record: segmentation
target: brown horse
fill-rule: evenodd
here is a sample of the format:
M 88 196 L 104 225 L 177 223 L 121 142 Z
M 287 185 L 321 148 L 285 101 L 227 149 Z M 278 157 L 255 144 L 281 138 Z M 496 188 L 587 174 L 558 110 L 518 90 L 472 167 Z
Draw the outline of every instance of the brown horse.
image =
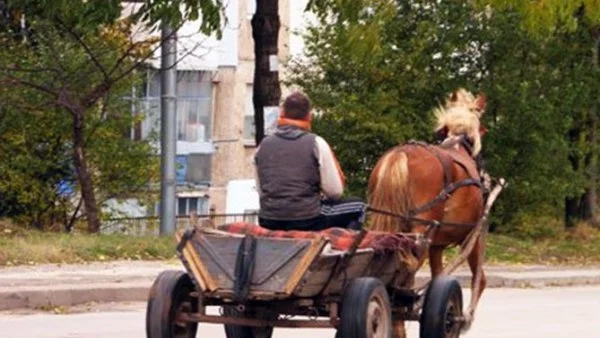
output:
M 442 224 L 435 230 L 429 252 L 429 259 L 432 277 L 438 276 L 443 270 L 442 258 L 443 250 L 449 246 L 462 244 L 465 239 L 483 214 L 484 201 L 479 173 L 474 158 L 481 150 L 480 118 L 485 108 L 485 98 L 480 95 L 476 97 L 464 89 L 459 89 L 450 95 L 444 107 L 438 108 L 435 112 L 437 120 L 436 134 L 442 134 L 445 141 L 439 146 L 413 142 L 393 148 L 384 154 L 377 163 L 369 179 L 368 190 L 369 205 L 372 209 L 369 222 L 372 230 L 395 232 L 406 231 L 424 233 L 430 220 L 436 220 Z M 472 273 L 474 286 L 476 273 L 482 269 L 484 242 L 479 238 L 467 259 Z M 472 296 L 470 306 L 466 314 L 472 318 L 478 301 L 486 283 L 486 277 L 481 273 L 479 292 Z M 406 216 L 402 218 L 391 216 L 385 212 Z

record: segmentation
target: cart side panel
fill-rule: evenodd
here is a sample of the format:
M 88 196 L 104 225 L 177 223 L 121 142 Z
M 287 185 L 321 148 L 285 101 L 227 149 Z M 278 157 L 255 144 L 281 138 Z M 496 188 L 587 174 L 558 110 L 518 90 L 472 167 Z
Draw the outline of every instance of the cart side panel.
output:
M 339 261 L 342 256 L 328 256 L 324 255 L 319 257 L 313 264 L 309 270 L 305 275 L 300 285 L 294 294 L 300 297 L 312 297 L 318 295 L 341 294 L 345 286 L 351 279 L 364 276 L 364 274 L 368 269 L 373 257 L 373 251 L 356 252 L 350 259 L 345 269 L 335 276 L 333 274 Z
M 339 259 L 339 256 L 320 256 L 313 262 L 303 277 L 296 290 L 294 290 L 293 294 L 298 297 L 312 297 L 318 295 L 322 290 L 333 274 L 335 266 Z
M 266 238 L 258 237 L 256 245 L 254 270 L 252 276 L 252 283 L 250 287 L 250 294 L 277 294 L 286 293 L 291 277 L 298 274 L 303 275 L 306 268 L 313 260 L 306 262 L 309 251 L 314 251 L 316 242 L 322 242 L 321 240 L 307 239 L 294 239 Z M 214 288 L 209 291 L 221 294 L 231 294 L 234 286 L 236 261 L 238 249 L 242 240 L 241 236 L 227 236 L 198 233 L 189 242 L 196 262 L 203 265 L 208 275 L 208 279 L 214 280 Z M 303 271 L 301 265 L 306 265 Z M 194 276 L 198 278 L 204 278 L 201 276 Z M 320 251 L 321 247 L 315 249 Z
M 372 261 L 374 254 L 372 251 L 358 252 L 353 255 L 344 270 L 336 276 L 333 279 L 324 294 L 340 294 L 343 292 L 345 285 L 353 279 L 356 278 L 365 276 L 365 272 L 369 270 L 369 266 Z
M 337 276 L 332 276 L 335 273 L 336 267 L 342 256 L 328 255 L 322 255 L 315 260 L 304 276 L 298 287 L 294 292 L 294 295 L 300 297 L 313 297 L 319 295 L 339 295 L 344 289 L 347 283 L 354 278 L 361 277 L 375 277 L 379 279 L 386 285 L 399 288 L 402 287 L 411 287 L 414 283 L 414 276 L 416 272 L 416 258 L 407 255 L 400 251 L 387 252 L 383 253 L 376 253 L 372 251 L 364 251 L 355 253 L 346 266 Z

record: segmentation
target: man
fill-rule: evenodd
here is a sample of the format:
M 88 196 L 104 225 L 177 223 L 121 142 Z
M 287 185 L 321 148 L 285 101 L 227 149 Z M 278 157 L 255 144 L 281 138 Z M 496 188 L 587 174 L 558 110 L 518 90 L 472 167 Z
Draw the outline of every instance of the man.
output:
M 255 155 L 255 161 L 260 202 L 259 221 L 260 225 L 271 230 L 321 230 L 333 226 L 357 229 L 361 226 L 361 218 L 365 205 L 362 201 L 354 200 L 341 201 L 344 189 L 344 175 L 328 143 L 322 138 L 310 132 L 312 116 L 310 101 L 303 93 L 295 92 L 287 97 L 283 104 L 276 131 L 262 141 Z

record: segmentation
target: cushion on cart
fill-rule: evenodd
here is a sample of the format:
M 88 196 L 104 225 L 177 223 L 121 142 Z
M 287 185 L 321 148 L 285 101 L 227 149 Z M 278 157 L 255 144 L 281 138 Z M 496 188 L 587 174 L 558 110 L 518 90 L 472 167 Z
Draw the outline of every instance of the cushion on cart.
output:
M 342 228 L 330 228 L 320 231 L 300 231 L 270 230 L 251 223 L 240 222 L 228 224 L 219 227 L 219 230 L 239 234 L 250 234 L 259 237 L 282 238 L 312 239 L 321 236 L 327 238 L 330 242 L 333 249 L 344 251 L 350 249 L 351 246 L 359 232 Z M 373 248 L 376 252 L 381 252 L 401 250 L 406 250 L 416 255 L 418 254 L 416 245 L 413 239 L 401 233 L 395 233 L 368 231 L 366 235 L 359 245 L 359 248 Z

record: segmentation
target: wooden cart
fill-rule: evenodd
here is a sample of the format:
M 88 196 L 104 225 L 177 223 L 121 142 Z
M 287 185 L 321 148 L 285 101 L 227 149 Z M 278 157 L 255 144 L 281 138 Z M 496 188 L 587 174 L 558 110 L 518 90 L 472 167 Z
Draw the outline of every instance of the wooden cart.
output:
M 424 261 L 418 252 L 426 252 L 429 242 L 427 237 L 408 234 L 413 251 L 406 248 L 383 251 L 370 248 L 358 249 L 367 231 L 360 232 L 346 251 L 334 250 L 329 240 L 321 236 L 309 239 L 268 238 L 220 232 L 214 229 L 198 229 L 177 233 L 179 256 L 185 267 L 185 271 L 164 271 L 156 279 L 151 289 L 148 301 L 146 323 L 147 336 L 153 338 L 196 337 L 198 322 L 224 324 L 227 338 L 270 338 L 274 327 L 313 328 L 335 328 L 339 338 L 387 338 L 393 336 L 393 326 L 397 321 L 420 320 L 421 337 L 459 337 L 462 322 L 462 291 L 457 281 L 449 277 L 437 278 L 424 289 L 415 289 L 414 284 L 415 273 Z M 220 315 L 206 314 L 206 306 L 219 306 L 222 310 Z

